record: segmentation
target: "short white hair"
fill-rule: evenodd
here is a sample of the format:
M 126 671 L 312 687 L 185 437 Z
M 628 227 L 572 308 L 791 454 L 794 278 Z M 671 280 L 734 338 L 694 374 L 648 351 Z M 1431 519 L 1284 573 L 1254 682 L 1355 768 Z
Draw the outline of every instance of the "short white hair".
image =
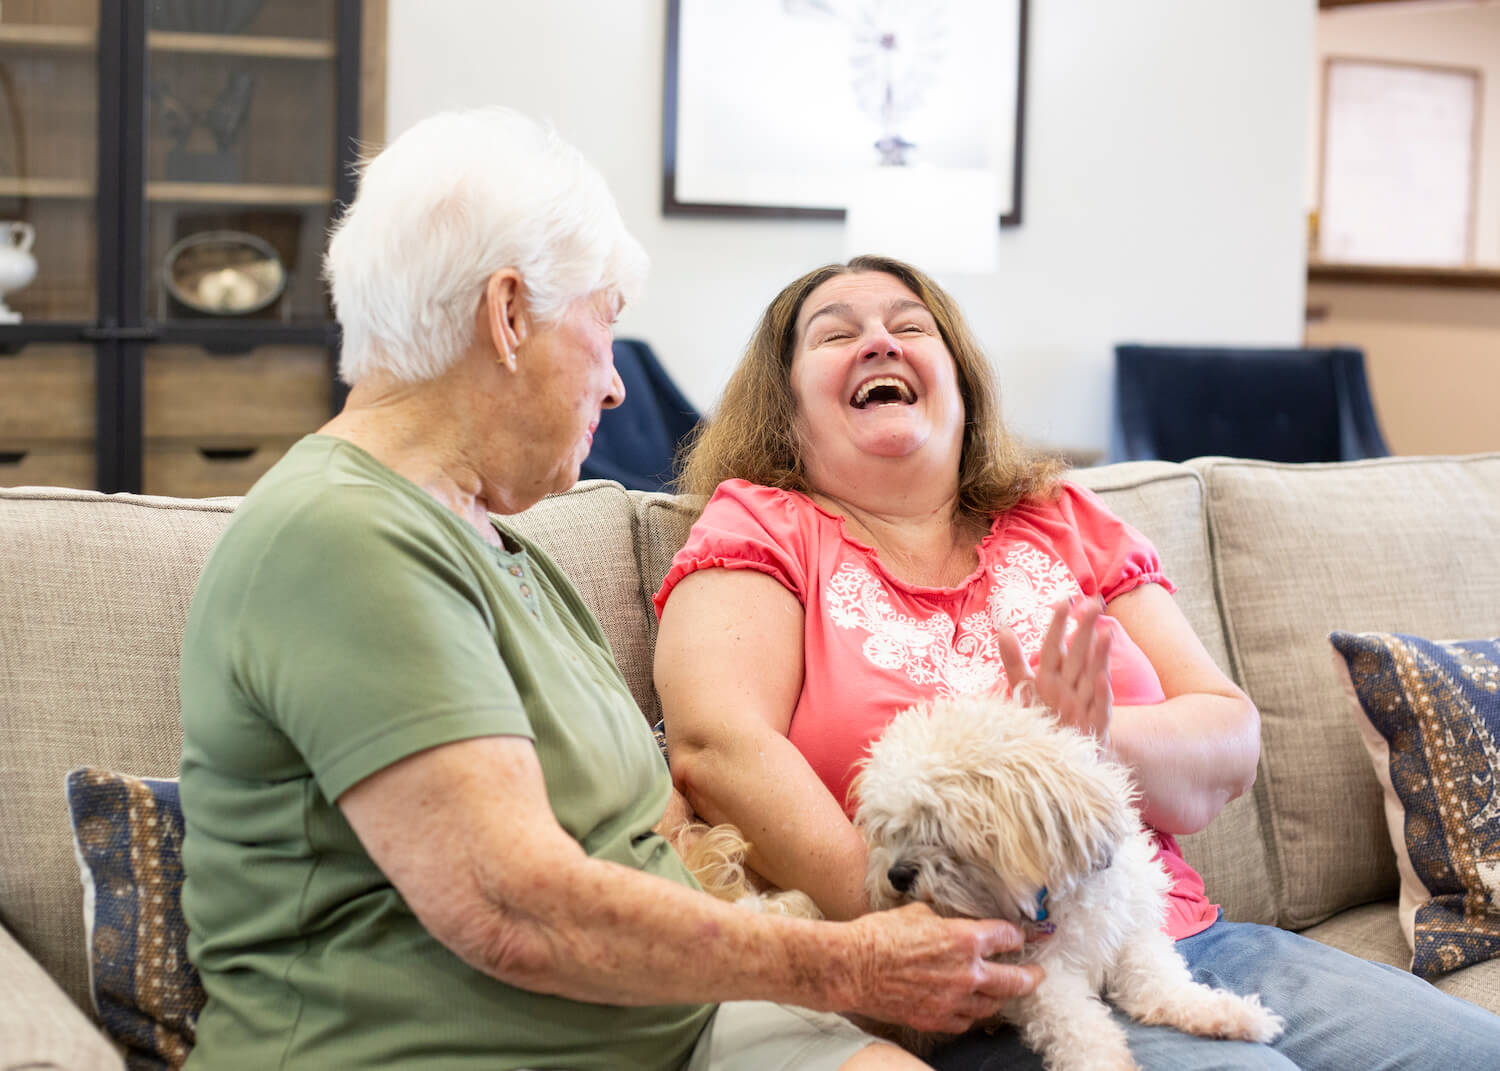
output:
M 333 228 L 324 268 L 343 335 L 339 374 L 350 385 L 380 369 L 407 383 L 440 376 L 473 344 L 474 319 L 486 280 L 496 271 L 513 267 L 521 274 L 530 313 L 542 326 L 553 321 L 575 300 L 600 290 L 615 290 L 625 302 L 633 299 L 644 278 L 648 258 L 637 240 L 628 233 L 603 178 L 581 153 L 550 129 L 509 108 L 491 107 L 435 114 L 412 126 L 365 164 L 356 199 Z

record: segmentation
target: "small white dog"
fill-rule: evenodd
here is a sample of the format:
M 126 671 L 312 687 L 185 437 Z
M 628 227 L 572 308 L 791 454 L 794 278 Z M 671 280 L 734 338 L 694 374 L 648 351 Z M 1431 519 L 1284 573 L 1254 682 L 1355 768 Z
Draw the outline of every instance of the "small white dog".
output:
M 1167 1025 L 1198 1036 L 1268 1042 L 1280 1035 L 1283 1023 L 1253 995 L 1242 996 L 1196 983 L 1163 928 L 1169 881 L 1134 804 L 1134 789 L 1127 770 L 1103 757 L 1093 739 L 1059 725 L 1049 711 L 987 696 L 934 701 L 901 713 L 873 746 L 854 787 L 860 801 L 855 820 L 870 849 L 866 885 L 873 907 L 883 909 L 918 900 L 949 917 L 1003 918 L 1048 936 L 1028 943 L 1019 959 L 1043 965 L 1046 979 L 1030 994 L 1010 1002 L 991 1026 L 1010 1022 L 1051 1071 L 1134 1070 L 1124 1031 L 1113 1021 L 1101 994 L 1141 1023 Z M 709 829 L 686 854 L 688 866 L 711 893 L 753 908 L 819 918 L 816 906 L 802 892 L 757 892 L 742 868 L 747 844 L 732 825 Z M 921 1055 L 950 1036 L 862 1023 Z
M 1099 994 L 1141 1023 L 1167 1025 L 1197 1036 L 1267 1042 L 1281 1035 L 1282 1020 L 1252 996 L 1242 996 L 1196 983 L 1163 928 L 1169 881 L 1134 804 L 1134 789 L 1127 770 L 1104 758 L 1093 739 L 1058 724 L 1049 710 L 981 696 L 936 701 L 901 713 L 874 744 L 853 789 L 860 801 L 855 820 L 870 848 L 866 887 L 877 909 L 920 900 L 944 916 L 1004 919 L 1049 933 L 1045 940 L 1029 942 L 1022 958 L 1042 964 L 1047 976 L 1031 994 L 1008 1003 L 999 1020 L 1015 1024 L 1023 1040 L 1052 1071 L 1135 1068 L 1123 1033 Z M 941 1038 L 905 1034 L 899 1039 L 919 1052 Z

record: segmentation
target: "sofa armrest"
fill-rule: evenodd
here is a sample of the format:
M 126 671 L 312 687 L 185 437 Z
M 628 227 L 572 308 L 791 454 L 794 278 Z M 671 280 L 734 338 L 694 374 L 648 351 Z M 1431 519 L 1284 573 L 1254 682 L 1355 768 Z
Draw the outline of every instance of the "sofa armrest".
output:
M 123 1059 L 106 1038 L 5 928 L 0 926 L 0 1067 L 55 1069 L 62 1071 L 124 1071 Z

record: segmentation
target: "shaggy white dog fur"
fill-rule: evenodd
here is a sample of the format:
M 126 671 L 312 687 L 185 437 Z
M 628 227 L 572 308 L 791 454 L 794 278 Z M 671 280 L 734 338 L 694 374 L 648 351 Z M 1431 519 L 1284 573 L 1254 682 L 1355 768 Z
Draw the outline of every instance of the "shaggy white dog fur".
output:
M 1020 958 L 1043 965 L 1047 977 L 1031 994 L 1008 1003 L 997 1022 L 1010 1022 L 1051 1071 L 1098 1071 L 1135 1068 L 1122 1028 L 1114 1022 L 1101 994 L 1135 1021 L 1171 1026 L 1198 1036 L 1268 1042 L 1280 1035 L 1283 1022 L 1254 995 L 1242 996 L 1196 983 L 1163 928 L 1169 880 L 1139 819 L 1129 772 L 1104 757 L 1093 739 L 1058 724 L 1050 711 L 988 697 L 938 700 L 907 711 L 894 719 L 871 750 L 853 789 L 860 801 L 855 820 L 870 849 L 866 888 L 876 909 L 922 900 L 944 916 L 1007 919 L 1046 937 L 1028 942 Z M 787 905 L 784 894 L 754 894 L 743 882 L 744 843 L 732 827 L 714 827 L 688 861 L 717 895 L 763 909 L 817 915 L 806 896 Z M 918 1054 L 947 1037 L 881 1030 Z

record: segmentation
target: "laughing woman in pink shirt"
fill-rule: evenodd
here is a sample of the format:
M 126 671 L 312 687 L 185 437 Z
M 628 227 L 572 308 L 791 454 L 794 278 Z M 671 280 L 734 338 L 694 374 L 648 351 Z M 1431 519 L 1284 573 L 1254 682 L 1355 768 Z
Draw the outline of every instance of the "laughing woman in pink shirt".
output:
M 713 420 L 689 454 L 680 485 L 709 499 L 656 597 L 660 626 L 655 668 L 676 782 L 705 820 L 738 824 L 754 845 L 749 863 L 771 883 L 808 892 L 828 917 L 847 919 L 865 913 L 865 847 L 851 820 L 853 766 L 896 713 L 926 698 L 1008 690 L 1024 679 L 1057 714 L 1131 769 L 1172 886 L 1167 927 L 1198 979 L 1261 997 L 1287 1020 L 1288 1031 L 1273 1046 L 1207 1040 L 1119 1018 L 1138 1064 L 1151 1068 L 1441 1068 L 1498 1066 L 1500 1020 L 1407 974 L 1362 961 L 1274 927 L 1224 922 L 1174 838 L 1200 830 L 1255 780 L 1260 719 L 1252 702 L 1214 663 L 1179 610 L 1153 545 L 1047 459 L 1026 454 L 1005 431 L 989 366 L 952 299 L 920 270 L 884 257 L 862 257 L 811 272 L 782 290 L 765 312 Z M 1029 1068 L 1041 1065 L 1012 1032 L 963 1038 L 928 1060 L 941 1068 Z M 1412 1026 L 1444 1021 L 1442 1041 Z

